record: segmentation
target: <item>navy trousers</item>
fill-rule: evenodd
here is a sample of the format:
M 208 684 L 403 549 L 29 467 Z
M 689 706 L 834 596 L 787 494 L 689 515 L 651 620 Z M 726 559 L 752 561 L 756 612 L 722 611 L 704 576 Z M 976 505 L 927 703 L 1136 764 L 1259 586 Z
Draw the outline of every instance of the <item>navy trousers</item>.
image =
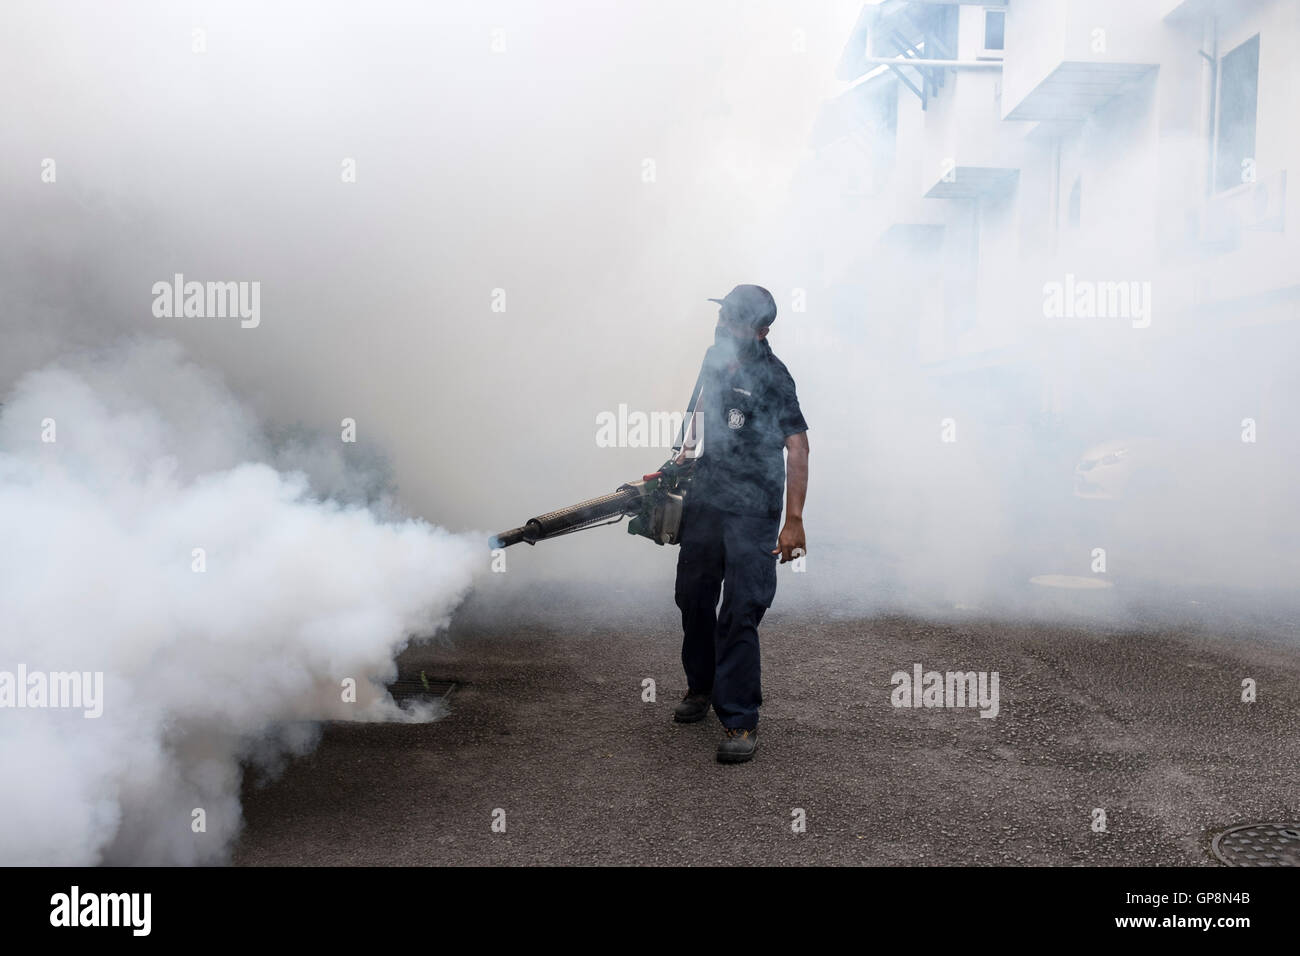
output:
M 676 604 L 681 609 L 684 633 L 682 660 L 690 691 L 712 694 L 714 708 L 725 728 L 755 729 L 758 721 L 758 709 L 762 701 L 758 625 L 775 597 L 778 557 L 770 553 L 777 545 L 780 518 L 739 515 L 688 502 L 683 518 L 675 592 Z M 723 600 L 718 613 L 719 593 Z

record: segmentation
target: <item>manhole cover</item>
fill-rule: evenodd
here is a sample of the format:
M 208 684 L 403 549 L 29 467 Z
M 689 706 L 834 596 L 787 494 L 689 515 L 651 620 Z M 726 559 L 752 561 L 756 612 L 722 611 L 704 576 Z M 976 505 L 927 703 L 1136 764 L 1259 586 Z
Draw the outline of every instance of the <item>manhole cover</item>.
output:
M 400 679 L 387 686 L 389 691 L 395 701 L 424 698 L 431 698 L 442 699 L 448 697 L 456 687 L 454 682 L 446 680 L 422 679 Z
M 1291 867 L 1300 866 L 1300 822 L 1266 823 L 1234 827 L 1215 837 L 1212 846 L 1213 853 L 1222 862 L 1230 866 L 1280 866 Z
M 1113 588 L 1113 583 L 1100 578 L 1058 574 L 1035 575 L 1029 579 L 1029 583 L 1041 587 L 1047 587 L 1074 590 L 1101 590 Z

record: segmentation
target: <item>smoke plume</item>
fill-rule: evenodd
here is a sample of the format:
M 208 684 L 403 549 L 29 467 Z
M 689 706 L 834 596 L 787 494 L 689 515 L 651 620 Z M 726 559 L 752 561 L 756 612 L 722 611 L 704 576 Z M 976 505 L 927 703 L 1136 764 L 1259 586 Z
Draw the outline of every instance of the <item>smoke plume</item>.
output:
M 382 687 L 395 676 L 394 657 L 409 639 L 443 627 L 482 562 L 482 538 L 452 535 L 421 520 L 398 520 L 381 492 L 382 470 L 347 467 L 338 442 L 299 435 L 277 447 L 216 376 L 194 364 L 173 344 L 148 341 L 53 364 L 24 376 L 4 400 L 0 420 L 0 671 L 103 673 L 101 713 L 87 717 L 84 708 L 7 708 L 0 716 L 0 861 L 8 864 L 199 863 L 221 860 L 238 829 L 241 760 L 267 762 L 310 746 L 322 719 L 421 720 L 432 714 L 397 709 Z

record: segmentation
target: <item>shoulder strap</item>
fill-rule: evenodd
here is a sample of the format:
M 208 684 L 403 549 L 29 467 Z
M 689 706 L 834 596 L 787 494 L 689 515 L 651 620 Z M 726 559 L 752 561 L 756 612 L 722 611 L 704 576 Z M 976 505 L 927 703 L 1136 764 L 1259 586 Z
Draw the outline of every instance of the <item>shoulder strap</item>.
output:
M 675 458 L 682 448 L 684 443 L 685 435 L 695 411 L 700 397 L 707 372 L 707 354 L 705 361 L 701 366 L 683 421 L 679 429 L 672 451 L 672 457 Z

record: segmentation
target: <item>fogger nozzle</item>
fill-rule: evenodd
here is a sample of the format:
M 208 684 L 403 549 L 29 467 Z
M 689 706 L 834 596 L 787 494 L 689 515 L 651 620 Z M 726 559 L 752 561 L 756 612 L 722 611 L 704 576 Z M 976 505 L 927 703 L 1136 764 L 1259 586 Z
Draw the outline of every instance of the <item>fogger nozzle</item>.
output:
M 499 533 L 488 540 L 492 549 L 507 547 L 522 542 L 532 544 L 540 540 L 577 530 L 592 524 L 616 518 L 621 515 L 634 513 L 639 510 L 642 491 L 637 485 L 625 485 L 614 493 L 585 501 L 572 506 L 529 519 L 524 526 Z

